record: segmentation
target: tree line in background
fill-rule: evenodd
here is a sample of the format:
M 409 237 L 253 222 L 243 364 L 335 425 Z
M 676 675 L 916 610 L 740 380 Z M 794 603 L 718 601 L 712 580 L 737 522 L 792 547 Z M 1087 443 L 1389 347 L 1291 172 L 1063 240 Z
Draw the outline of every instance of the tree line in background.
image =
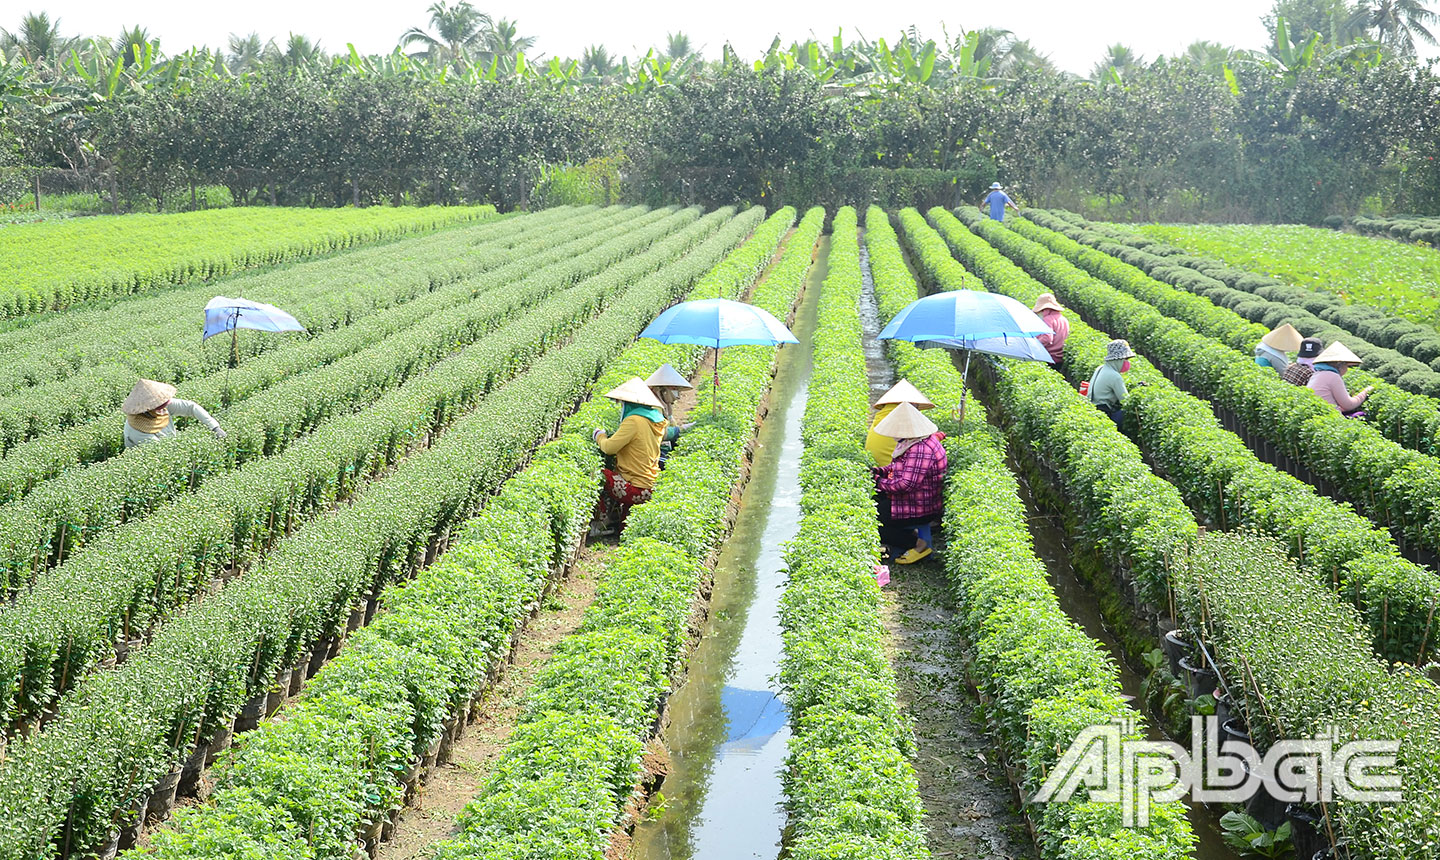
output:
M 895 39 L 774 42 L 759 59 L 745 61 L 727 44 L 715 60 L 702 57 L 682 32 L 640 58 L 616 57 L 594 44 L 578 59 L 540 58 L 513 20 L 491 18 L 464 0 L 431 5 L 427 25 L 406 31 L 391 55 L 330 54 L 301 34 L 279 43 L 256 35 L 232 36 L 225 51 L 198 48 L 169 56 L 142 26 L 108 39 L 69 39 L 46 14 L 25 15 L 16 31 L 0 31 L 0 201 L 19 199 L 40 184 L 93 189 L 115 211 L 203 206 L 217 186 L 232 203 L 319 206 L 484 201 L 508 208 L 570 202 L 829 204 L 866 202 L 925 205 L 969 200 L 997 177 L 1026 199 L 1116 218 L 1318 222 L 1327 215 L 1365 210 L 1440 212 L 1440 87 L 1432 65 L 1415 61 L 1416 42 L 1434 43 L 1436 16 L 1419 0 L 1279 0 L 1266 19 L 1273 43 L 1262 53 L 1199 41 L 1177 56 L 1148 61 L 1123 45 L 1111 46 L 1086 79 L 1062 72 L 1027 40 L 990 28 L 928 40 L 912 28 Z

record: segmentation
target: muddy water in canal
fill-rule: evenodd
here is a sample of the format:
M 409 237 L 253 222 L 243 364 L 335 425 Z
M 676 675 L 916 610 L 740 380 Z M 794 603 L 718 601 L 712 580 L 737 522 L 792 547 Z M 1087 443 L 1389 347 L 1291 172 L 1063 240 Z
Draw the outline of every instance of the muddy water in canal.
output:
M 782 648 L 777 606 L 785 583 L 784 544 L 795 535 L 799 522 L 801 427 L 812 364 L 810 342 L 830 242 L 822 238 L 794 329 L 801 344 L 782 349 L 771 393 L 771 408 L 758 437 L 750 478 L 734 529 L 718 560 L 708 619 L 689 663 L 686 680 L 671 698 L 663 739 L 671 755 L 670 769 L 647 816 L 636 828 L 631 855 L 638 860 L 745 860 L 777 857 L 785 818 L 780 777 L 789 743 L 788 714 L 775 685 Z

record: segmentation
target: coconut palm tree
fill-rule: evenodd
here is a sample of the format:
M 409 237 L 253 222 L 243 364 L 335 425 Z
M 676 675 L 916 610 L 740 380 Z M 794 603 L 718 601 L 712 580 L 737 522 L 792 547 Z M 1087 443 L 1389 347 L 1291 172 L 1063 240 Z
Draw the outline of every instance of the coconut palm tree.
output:
M 1213 41 L 1197 40 L 1189 45 L 1179 59 L 1196 67 L 1217 75 L 1222 74 L 1225 66 L 1234 62 L 1238 53 L 1235 49 Z
M 604 45 L 591 45 L 584 50 L 580 63 L 582 73 L 603 77 L 611 73 L 615 69 L 615 64 Z
M 291 32 L 287 40 L 284 49 L 278 53 L 278 59 L 281 66 L 287 69 L 296 69 L 324 61 L 324 54 L 319 42 L 313 42 L 306 36 Z
M 412 57 L 423 57 L 437 63 L 464 63 L 473 52 L 483 49 L 492 19 L 465 0 L 460 0 L 452 6 L 443 0 L 438 0 L 428 8 L 434 35 L 420 28 L 413 28 L 401 36 L 400 45 L 404 49 L 417 42 L 424 46 L 423 50 L 413 53 Z
M 1440 21 L 1440 16 L 1429 9 L 1427 0 L 1361 0 L 1350 19 L 1350 24 L 1354 31 L 1372 36 L 1377 42 L 1401 56 L 1414 56 L 1416 52 L 1416 39 L 1431 45 L 1437 44 L 1436 36 L 1428 28 Z
M 145 45 L 151 45 L 153 53 L 158 53 L 159 47 L 159 39 L 153 39 L 146 28 L 137 25 L 122 31 L 114 41 L 113 48 L 116 55 L 120 56 L 125 67 L 129 67 L 139 61 Z
M 502 62 L 513 61 L 518 55 L 531 49 L 536 42 L 536 38 L 531 36 L 518 36 L 518 22 L 503 18 L 485 29 L 482 42 L 483 47 L 482 54 L 483 62 L 487 65 L 498 57 Z
M 1130 48 L 1120 43 L 1116 43 L 1109 46 L 1105 55 L 1092 69 L 1091 80 L 1100 83 L 1110 80 L 1114 76 L 1123 80 L 1131 72 L 1144 66 L 1144 59 Z
M 0 49 L 24 58 L 31 64 L 49 63 L 56 66 L 69 51 L 78 46 L 83 40 L 77 37 L 65 37 L 60 34 L 60 19 L 51 20 L 46 12 L 26 14 L 22 17 L 19 28 L 14 32 L 0 29 Z
M 1023 70 L 1029 70 L 1052 74 L 1058 70 L 1049 54 L 1040 53 L 1028 39 L 1010 41 L 997 70 L 1003 76 L 1011 76 Z
M 244 36 L 231 33 L 228 40 L 228 49 L 227 64 L 231 72 L 238 75 L 257 70 L 269 55 L 279 54 L 273 40 L 263 42 L 257 31 Z
M 677 62 L 695 53 L 689 37 L 682 32 L 678 32 L 668 34 L 665 48 L 660 51 L 661 55 Z

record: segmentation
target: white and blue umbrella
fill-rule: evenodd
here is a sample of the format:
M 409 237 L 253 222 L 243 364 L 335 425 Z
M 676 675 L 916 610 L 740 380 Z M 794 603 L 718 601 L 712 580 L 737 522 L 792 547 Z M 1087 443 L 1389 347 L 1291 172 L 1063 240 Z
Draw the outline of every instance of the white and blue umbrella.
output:
M 985 292 L 961 290 L 936 293 L 913 302 L 893 317 L 879 335 L 880 339 L 913 341 L 922 347 L 936 347 L 965 350 L 966 358 L 962 381 L 968 383 L 968 369 L 972 352 L 980 352 L 1028 360 L 1054 362 L 1048 352 L 1036 337 L 1054 333 L 1039 316 L 1019 302 L 1006 296 Z M 969 387 L 962 384 L 962 398 L 958 414 L 962 417 Z
M 714 409 L 718 412 L 720 351 L 725 347 L 741 345 L 773 345 L 798 342 L 792 332 L 771 314 L 756 306 L 736 301 L 716 298 L 691 301 L 678 304 L 666 310 L 647 326 L 640 336 L 669 344 L 694 344 L 716 349 L 714 379 Z
M 202 340 L 226 331 L 235 331 L 242 328 L 268 332 L 305 331 L 304 327 L 290 314 L 272 305 L 257 302 L 247 299 L 218 296 L 209 301 L 205 308 L 205 322 Z
M 231 353 L 227 368 L 226 386 L 228 391 L 229 371 L 239 363 L 238 330 L 244 328 L 267 332 L 305 331 L 304 327 L 290 314 L 272 305 L 256 302 L 248 299 L 217 296 L 206 304 L 202 342 L 217 334 L 228 331 L 232 333 Z

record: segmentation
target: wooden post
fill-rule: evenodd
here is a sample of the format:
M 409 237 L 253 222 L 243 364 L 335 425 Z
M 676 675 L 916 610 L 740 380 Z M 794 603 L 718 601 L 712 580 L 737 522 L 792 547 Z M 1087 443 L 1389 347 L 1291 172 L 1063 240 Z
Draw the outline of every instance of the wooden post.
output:
M 41 208 L 41 184 L 39 174 L 37 173 L 34 179 L 34 192 L 35 208 L 38 213 Z

